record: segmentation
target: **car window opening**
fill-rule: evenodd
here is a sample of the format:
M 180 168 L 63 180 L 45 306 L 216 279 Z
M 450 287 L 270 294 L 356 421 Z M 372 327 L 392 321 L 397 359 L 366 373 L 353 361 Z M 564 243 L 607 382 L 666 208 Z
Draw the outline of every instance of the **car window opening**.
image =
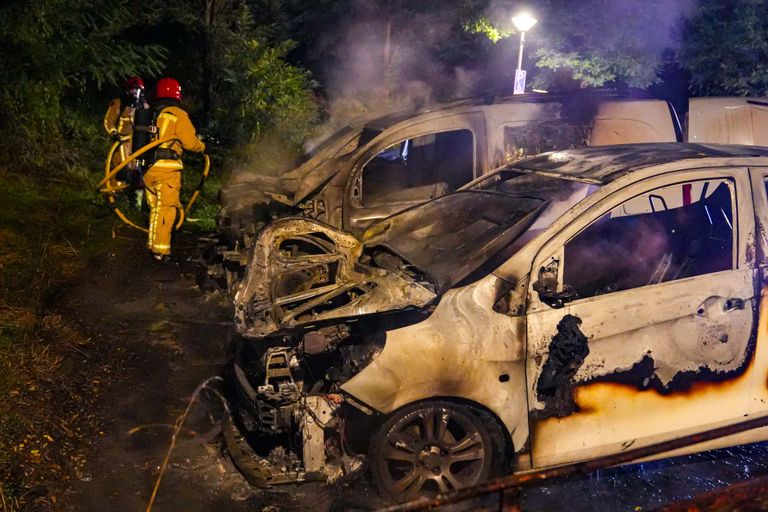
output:
M 560 120 L 554 121 L 534 121 L 523 124 L 504 126 L 504 154 L 507 162 L 512 162 L 526 158 L 530 156 L 550 151 L 587 147 L 591 130 L 586 123 L 579 123 Z
M 366 164 L 362 171 L 362 205 L 365 207 L 426 201 L 456 190 L 473 179 L 475 163 L 474 158 L 474 137 L 470 130 L 462 129 L 424 135 L 405 140 L 391 146 L 380 152 Z
M 630 199 L 599 218 L 565 245 L 563 282 L 575 290 L 579 298 L 583 298 L 717 272 L 734 268 L 733 185 L 729 179 L 714 179 L 664 186 Z

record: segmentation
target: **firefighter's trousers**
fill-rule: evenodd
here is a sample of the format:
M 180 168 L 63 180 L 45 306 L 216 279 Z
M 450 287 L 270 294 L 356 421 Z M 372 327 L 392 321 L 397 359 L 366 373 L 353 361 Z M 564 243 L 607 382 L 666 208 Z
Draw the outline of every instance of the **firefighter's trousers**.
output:
M 169 161 L 160 160 L 147 171 L 144 177 L 144 181 L 147 201 L 150 207 L 150 217 L 147 247 L 155 254 L 166 255 L 171 254 L 171 239 L 178 212 L 182 207 L 180 201 L 181 179 L 181 165 L 179 161 Z

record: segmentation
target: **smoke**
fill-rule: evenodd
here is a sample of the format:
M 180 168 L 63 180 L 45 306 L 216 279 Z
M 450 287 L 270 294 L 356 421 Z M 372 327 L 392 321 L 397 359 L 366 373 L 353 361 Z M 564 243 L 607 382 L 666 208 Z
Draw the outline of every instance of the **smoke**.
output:
M 329 113 L 332 119 L 348 119 L 358 116 L 373 117 L 397 110 L 417 108 L 438 101 L 472 94 L 480 76 L 466 67 L 451 65 L 451 60 L 467 60 L 465 55 L 450 56 L 451 52 L 470 51 L 470 48 L 459 48 L 463 34 L 460 9 L 455 2 L 445 2 L 444 9 L 432 2 L 419 3 L 395 2 L 387 7 L 384 2 L 358 2 L 346 19 L 340 21 L 338 30 L 325 35 L 319 46 L 325 54 L 333 56 L 323 62 L 319 75 L 327 96 Z
M 395 110 L 412 108 L 435 102 L 474 95 L 495 96 L 511 93 L 519 40 L 517 36 L 499 39 L 495 44 L 481 34 L 468 34 L 464 22 L 482 19 L 504 36 L 515 33 L 510 19 L 514 14 L 526 9 L 539 19 L 539 24 L 529 32 L 525 67 L 535 76 L 535 51 L 540 48 L 556 49 L 563 54 L 574 51 L 620 61 L 623 55 L 638 62 L 635 72 L 640 77 L 653 77 L 664 50 L 676 46 L 681 19 L 690 15 L 698 4 L 698 0 L 592 0 L 584 3 L 565 0 L 520 2 L 512 0 L 490 0 L 484 10 L 464 10 L 461 2 L 410 2 L 358 0 L 343 20 L 338 20 L 335 28 L 321 37 L 316 57 L 321 63 L 319 75 L 328 99 L 328 112 L 332 120 L 353 118 L 362 115 L 371 117 Z
M 507 35 L 512 32 L 511 15 L 525 8 L 540 20 L 527 36 L 526 63 L 530 84 L 538 71 L 534 69 L 536 48 L 556 47 L 565 52 L 572 48 L 590 48 L 591 43 L 606 53 L 625 53 L 631 58 L 648 55 L 647 65 L 639 65 L 651 77 L 664 49 L 675 45 L 680 18 L 690 16 L 698 0 L 593 0 L 581 3 L 568 0 L 531 1 L 528 5 L 512 0 L 490 0 L 484 10 L 464 11 L 465 2 L 355 0 L 350 9 L 332 22 L 313 44 L 308 60 L 315 63 L 313 72 L 321 86 L 321 105 L 324 123 L 316 129 L 313 139 L 305 144 L 305 150 L 310 150 L 322 140 L 348 124 L 358 125 L 367 120 L 396 111 L 407 111 L 441 101 L 477 95 L 492 97 L 511 93 L 519 40 L 516 35 L 493 42 L 481 34 L 469 34 L 463 23 L 480 16 Z M 284 147 L 271 136 L 251 147 L 247 174 L 275 174 L 291 168 L 297 155 L 278 154 L 270 149 Z
M 271 132 L 262 135 L 244 147 L 240 148 L 238 157 L 240 164 L 232 170 L 229 183 L 233 184 L 250 180 L 258 176 L 276 176 L 293 168 L 301 156 L 297 151 L 294 145 L 289 143 L 283 135 L 276 132 Z

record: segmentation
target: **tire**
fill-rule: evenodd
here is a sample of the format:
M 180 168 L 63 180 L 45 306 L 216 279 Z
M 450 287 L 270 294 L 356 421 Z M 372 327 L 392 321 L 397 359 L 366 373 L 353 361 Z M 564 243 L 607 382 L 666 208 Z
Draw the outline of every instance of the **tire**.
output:
M 501 426 L 488 412 L 472 405 L 444 400 L 422 402 L 404 407 L 391 415 L 384 423 L 372 440 L 370 450 L 370 465 L 374 482 L 383 496 L 401 502 L 423 496 L 429 497 L 456 489 L 473 486 L 500 474 L 507 464 L 507 441 Z

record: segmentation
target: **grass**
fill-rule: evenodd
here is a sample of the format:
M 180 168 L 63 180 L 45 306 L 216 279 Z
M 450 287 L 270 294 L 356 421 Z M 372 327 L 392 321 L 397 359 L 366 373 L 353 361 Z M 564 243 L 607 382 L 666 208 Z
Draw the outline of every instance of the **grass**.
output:
M 47 310 L 46 303 L 60 285 L 77 274 L 91 258 L 103 254 L 113 245 L 111 212 L 99 204 L 89 179 L 77 176 L 36 178 L 0 170 L 0 186 L 3 196 L 0 212 L 0 499 L 0 506 L 9 511 L 23 507 L 29 488 L 51 476 L 51 471 L 62 471 L 62 465 L 55 455 L 51 421 L 56 418 L 58 401 L 55 397 L 65 383 L 56 381 L 65 347 L 82 342 L 82 336 Z
M 213 231 L 216 227 L 216 216 L 220 208 L 217 202 L 217 194 L 224 181 L 221 171 L 216 166 L 216 161 L 212 160 L 210 172 L 199 197 L 195 203 L 189 215 L 189 221 L 186 225 L 187 229 L 195 231 Z M 202 159 L 196 155 L 188 156 L 185 152 L 185 167 L 182 186 L 182 200 L 185 204 L 199 184 L 202 170 Z
M 94 190 L 98 173 L 76 172 L 37 179 L 0 169 L 0 188 L 3 206 L 0 210 L 0 508 L 2 512 L 21 510 L 34 494 L 29 491 L 46 482 L 66 480 L 73 469 L 85 461 L 78 448 L 89 433 L 99 432 L 88 404 L 97 399 L 88 379 L 83 381 L 68 376 L 62 365 L 63 358 L 82 348 L 89 351 L 90 339 L 65 319 L 51 311 L 51 300 L 64 283 L 80 275 L 89 262 L 121 247 L 121 237 L 115 237 L 116 226 L 122 226 Z M 214 229 L 217 209 L 216 196 L 222 178 L 215 167 L 183 230 L 194 233 Z M 185 170 L 182 198 L 185 202 L 199 183 L 201 160 L 192 157 Z M 140 215 L 126 210 L 136 221 L 141 222 Z
M 93 416 L 84 407 L 96 398 L 89 395 L 89 384 L 67 376 L 61 360 L 93 342 L 65 319 L 51 311 L 50 301 L 65 282 L 79 276 L 89 262 L 119 248 L 125 242 L 115 235 L 116 226 L 122 226 L 93 189 L 101 173 L 95 170 L 79 169 L 47 175 L 39 174 L 32 176 L 0 168 L 0 192 L 3 198 L 0 213 L 0 508 L 4 512 L 24 507 L 29 490 L 42 483 L 59 479 L 82 459 L 73 447 L 82 443 L 76 438 L 88 430 L 86 416 Z M 223 176 L 214 164 L 207 183 L 183 230 L 194 233 L 214 229 L 217 211 L 216 195 Z M 199 155 L 185 154 L 182 200 L 186 202 L 199 183 L 203 160 Z M 123 208 L 136 223 L 145 223 L 137 212 Z

